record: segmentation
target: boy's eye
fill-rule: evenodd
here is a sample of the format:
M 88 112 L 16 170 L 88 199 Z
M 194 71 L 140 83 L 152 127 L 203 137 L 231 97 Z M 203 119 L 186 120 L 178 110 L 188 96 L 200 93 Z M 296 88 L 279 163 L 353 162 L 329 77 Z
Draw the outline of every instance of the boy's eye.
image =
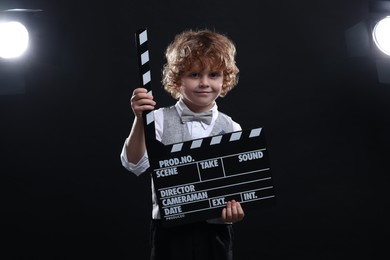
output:
M 200 72 L 191 72 L 187 75 L 192 78 L 197 78 L 202 77 L 202 73 Z M 211 78 L 216 78 L 221 76 L 222 74 L 222 72 L 211 72 L 206 75 Z

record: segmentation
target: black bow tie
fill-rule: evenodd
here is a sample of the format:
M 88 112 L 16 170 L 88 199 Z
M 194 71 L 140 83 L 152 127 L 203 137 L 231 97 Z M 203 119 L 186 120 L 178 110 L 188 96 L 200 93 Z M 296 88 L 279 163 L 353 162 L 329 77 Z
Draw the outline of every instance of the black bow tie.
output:
M 199 113 L 195 113 L 191 111 L 187 108 L 184 108 L 182 113 L 181 115 L 181 119 L 182 123 L 184 123 L 192 121 L 198 121 L 203 122 L 209 125 L 210 125 L 212 118 L 212 116 L 213 114 L 211 110 L 206 112 Z

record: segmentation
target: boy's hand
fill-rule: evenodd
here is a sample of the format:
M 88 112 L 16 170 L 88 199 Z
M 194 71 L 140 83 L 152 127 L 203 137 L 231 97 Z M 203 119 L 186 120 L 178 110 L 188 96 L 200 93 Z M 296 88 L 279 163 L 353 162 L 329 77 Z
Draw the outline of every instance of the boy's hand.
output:
M 237 202 L 234 200 L 230 201 L 228 201 L 225 208 L 223 208 L 221 217 L 224 222 L 228 222 L 235 223 L 241 221 L 244 217 L 245 215 L 243 210 L 239 202 Z
M 130 101 L 131 101 L 131 105 L 134 115 L 139 118 L 142 118 L 142 112 L 146 110 L 153 110 L 156 104 L 157 103 L 153 100 L 153 96 L 147 93 L 148 91 L 144 88 L 136 88 L 133 92 L 133 94 Z

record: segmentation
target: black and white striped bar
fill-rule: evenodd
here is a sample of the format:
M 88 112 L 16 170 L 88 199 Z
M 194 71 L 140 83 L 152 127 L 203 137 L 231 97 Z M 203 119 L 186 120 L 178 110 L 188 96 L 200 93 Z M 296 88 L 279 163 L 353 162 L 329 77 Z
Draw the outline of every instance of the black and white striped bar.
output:
M 150 65 L 149 63 L 150 61 L 148 45 L 148 37 L 147 30 L 145 29 L 141 29 L 136 32 L 136 44 L 138 60 L 138 64 L 140 79 L 141 84 L 142 82 L 142 87 L 146 88 L 150 93 L 152 91 L 151 86 L 151 76 Z
M 203 144 L 204 144 L 203 139 L 198 139 L 187 142 L 190 146 L 189 149 L 201 148 Z M 229 136 L 229 142 L 235 141 L 239 141 L 241 139 L 242 133 L 243 132 L 236 132 L 229 134 L 228 134 L 224 136 Z M 223 135 L 219 135 L 211 137 L 209 145 L 213 145 L 220 144 L 222 140 Z M 260 136 L 261 130 L 263 128 L 255 128 L 257 129 L 252 129 L 250 132 L 249 138 L 253 137 L 257 137 Z M 184 143 L 177 143 L 173 145 L 172 146 L 171 152 L 177 152 L 184 148 L 183 147 Z
M 141 84 L 142 82 L 142 87 L 146 88 L 150 94 L 152 94 L 151 79 L 150 58 L 148 46 L 148 36 L 147 29 L 139 29 L 136 33 L 136 44 L 138 60 L 138 64 L 140 79 Z M 146 112 L 146 124 L 148 125 L 154 122 L 154 119 L 152 111 Z
M 152 82 L 150 64 L 150 54 L 148 46 L 148 32 L 146 28 L 143 28 L 136 31 L 135 35 L 137 55 L 138 62 L 139 80 L 143 88 L 147 89 L 148 93 L 152 95 Z M 158 145 L 155 140 L 155 134 L 154 115 L 153 111 L 144 111 L 143 115 L 143 119 L 146 125 L 145 130 L 146 144 L 150 149 L 149 156 L 152 155 L 153 157 L 153 151 L 158 151 Z M 150 148 L 156 146 L 155 150 Z
M 245 212 L 273 205 L 275 198 L 273 180 L 269 163 L 269 157 L 263 128 L 255 128 L 183 142 L 165 145 L 156 140 L 153 111 L 145 111 L 144 115 L 146 144 L 150 163 L 150 171 L 152 175 L 161 212 L 162 221 L 165 226 L 172 226 L 214 218 L 220 217 L 222 208 L 226 206 L 227 201 L 234 199 L 243 205 Z M 141 29 L 136 32 L 136 38 L 138 57 L 140 81 L 143 87 L 151 92 L 150 54 L 148 48 L 148 37 L 146 29 Z

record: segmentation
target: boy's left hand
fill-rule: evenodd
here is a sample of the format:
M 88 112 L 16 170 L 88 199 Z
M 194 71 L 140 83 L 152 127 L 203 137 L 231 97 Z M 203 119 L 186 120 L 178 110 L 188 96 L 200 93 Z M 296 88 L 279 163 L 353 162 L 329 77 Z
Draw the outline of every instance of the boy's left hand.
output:
M 228 201 L 225 208 L 223 208 L 221 217 L 222 219 L 222 221 L 227 222 L 235 223 L 241 221 L 244 217 L 245 215 L 243 210 L 239 202 L 232 200 L 233 201 Z

